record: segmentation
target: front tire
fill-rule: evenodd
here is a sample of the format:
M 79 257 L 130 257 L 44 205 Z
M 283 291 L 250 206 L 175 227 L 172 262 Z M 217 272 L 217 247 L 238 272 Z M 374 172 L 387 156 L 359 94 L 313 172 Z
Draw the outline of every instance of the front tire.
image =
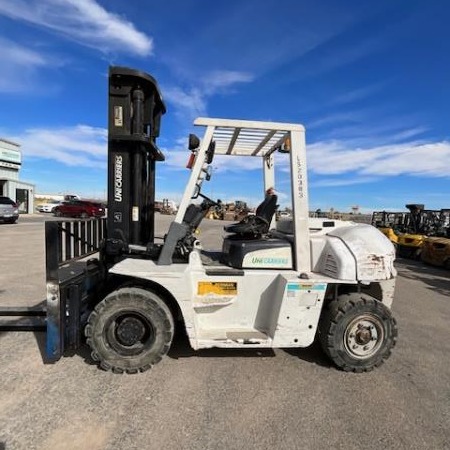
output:
M 169 308 L 162 299 L 155 294 L 142 288 L 125 287 L 114 291 L 98 304 L 90 315 L 85 330 L 88 345 L 91 347 L 93 359 L 98 362 L 100 367 L 105 370 L 111 370 L 115 373 L 136 373 L 145 371 L 160 361 L 170 348 L 174 332 L 174 320 Z
M 390 311 L 384 304 L 365 294 L 352 293 L 339 296 L 337 300 L 330 302 L 319 324 L 319 337 L 323 350 L 332 361 L 341 369 L 345 371 L 362 372 L 370 371 L 379 366 L 390 356 L 391 350 L 395 345 L 398 333 L 396 322 Z

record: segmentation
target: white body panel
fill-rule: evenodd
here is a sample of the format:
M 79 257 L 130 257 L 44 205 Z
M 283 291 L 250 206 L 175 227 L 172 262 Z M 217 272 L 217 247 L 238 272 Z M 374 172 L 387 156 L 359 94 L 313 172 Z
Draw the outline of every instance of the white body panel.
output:
M 290 347 L 304 347 L 310 345 L 314 339 L 327 284 L 332 280 L 325 277 L 315 279 L 301 280 L 296 272 L 291 270 L 281 272 L 277 270 L 245 270 L 243 275 L 207 275 L 206 267 L 202 265 L 199 251 L 193 251 L 188 264 L 175 264 L 171 266 L 158 266 L 152 260 L 134 259 L 125 259 L 111 268 L 110 273 L 149 280 L 162 286 L 176 299 L 181 309 L 190 343 L 194 349 L 213 347 Z M 200 293 L 200 287 L 202 283 L 209 285 L 220 283 L 235 286 L 235 290 L 230 293 Z

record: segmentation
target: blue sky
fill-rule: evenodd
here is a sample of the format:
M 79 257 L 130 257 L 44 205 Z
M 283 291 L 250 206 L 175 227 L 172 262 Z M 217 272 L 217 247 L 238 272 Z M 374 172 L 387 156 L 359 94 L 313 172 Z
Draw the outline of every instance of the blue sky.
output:
M 35 183 L 38 193 L 72 192 L 91 197 L 104 197 L 106 189 L 107 66 L 122 65 L 144 70 L 158 79 L 167 106 L 158 143 L 168 160 L 157 165 L 157 197 L 180 198 L 189 173 L 183 167 L 187 158 L 186 139 L 195 117 L 203 116 L 303 123 L 306 128 L 311 208 L 347 210 L 358 204 L 363 212 L 375 209 L 402 209 L 406 203 L 417 202 L 432 208 L 450 207 L 450 26 L 450 3 L 446 1 L 376 1 L 336 0 L 332 1 L 258 0 L 175 0 L 164 2 L 101 0 L 0 0 L 0 136 L 22 144 L 23 160 L 22 179 Z M 205 188 L 205 193 L 226 200 L 244 199 L 255 205 L 262 197 L 262 178 L 258 164 L 229 158 L 230 164 L 216 163 L 212 181 Z M 276 186 L 284 205 L 289 193 L 289 183 L 283 170 L 276 173 Z

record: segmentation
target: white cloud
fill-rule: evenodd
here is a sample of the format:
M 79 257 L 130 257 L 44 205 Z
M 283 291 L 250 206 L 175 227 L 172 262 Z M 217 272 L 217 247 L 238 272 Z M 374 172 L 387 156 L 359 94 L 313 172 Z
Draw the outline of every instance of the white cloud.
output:
M 326 126 L 334 125 L 342 123 L 356 123 L 360 121 L 362 116 L 364 115 L 364 111 L 352 111 L 348 112 L 340 112 L 320 117 L 307 123 L 307 128 L 310 129 Z
M 254 77 L 251 73 L 235 71 L 225 70 L 216 70 L 206 75 L 202 82 L 206 93 L 211 95 L 221 90 L 237 83 L 247 83 L 253 81 Z
M 350 143 L 343 141 L 324 141 L 306 146 L 309 172 L 322 177 L 311 182 L 311 186 L 317 187 L 354 185 L 376 181 L 383 177 L 403 175 L 422 177 L 448 177 L 448 167 L 450 167 L 450 141 L 428 142 L 414 141 L 405 143 L 358 148 L 352 147 Z M 25 157 L 53 160 L 68 166 L 75 166 L 105 169 L 107 152 L 107 129 L 85 125 L 63 127 L 31 128 L 20 134 L 13 135 L 6 133 L 5 137 L 20 144 Z M 253 171 L 261 171 L 261 159 L 257 157 L 230 157 L 217 155 L 212 164 L 217 177 L 228 172 L 243 173 Z M 186 138 L 177 140 L 173 147 L 162 149 L 166 157 L 165 168 L 171 170 L 184 170 L 189 155 Z M 277 158 L 276 165 L 283 173 L 288 169 L 288 158 Z
M 25 130 L 22 134 L 7 137 L 11 140 L 20 144 L 22 152 L 25 157 L 31 157 L 56 161 L 68 166 L 80 166 L 94 168 L 106 168 L 107 143 L 107 130 L 102 128 L 97 128 L 85 125 L 76 125 L 78 126 L 51 128 L 34 128 Z
M 116 14 L 109 12 L 94 0 L 1 0 L 0 5 L 0 13 L 13 19 L 24 21 L 53 31 L 86 46 L 106 52 L 116 51 L 129 52 L 142 56 L 149 55 L 152 51 L 153 45 L 152 38 L 137 30 L 133 23 Z
M 363 177 L 353 178 L 348 177 L 344 178 L 328 178 L 321 180 L 316 180 L 309 183 L 309 187 L 339 187 L 353 185 L 369 183 L 374 182 L 379 180 L 379 177 Z
M 348 173 L 355 173 L 361 175 L 385 176 L 406 175 L 436 177 L 448 177 L 448 167 L 450 167 L 450 142 L 446 141 L 438 142 L 410 142 L 392 145 L 375 146 L 368 148 L 352 148 L 348 143 L 341 141 L 329 141 L 327 142 L 319 142 L 308 146 L 307 151 L 310 170 L 317 174 L 326 175 L 338 175 Z
M 412 128 L 411 128 L 397 133 L 390 137 L 390 141 L 399 141 L 407 139 L 418 136 L 418 135 L 422 134 L 428 130 L 428 128 L 420 126 Z
M 374 182 L 383 177 L 402 175 L 434 177 L 448 177 L 448 167 L 450 167 L 450 141 L 434 142 L 414 141 L 398 143 L 394 143 L 387 145 L 378 145 L 354 146 L 354 140 L 329 140 L 307 145 L 308 170 L 312 173 L 323 177 L 310 183 L 312 187 L 332 187 L 354 185 Z M 262 163 L 260 157 L 242 157 L 217 155 L 212 164 L 216 172 L 236 172 L 261 171 Z M 181 169 L 185 167 L 188 157 L 186 138 L 178 140 L 177 144 L 173 147 L 165 150 L 167 167 L 173 169 Z M 276 156 L 276 169 L 282 173 L 289 172 L 289 158 Z M 423 132 L 423 129 L 410 129 L 398 134 L 398 139 Z
M 337 96 L 332 100 L 332 103 L 337 104 L 343 104 L 352 103 L 366 98 L 380 91 L 384 87 L 386 86 L 386 82 L 376 83 L 371 85 L 358 88 L 348 91 Z
M 0 59 L 2 62 L 0 65 L 0 92 L 11 93 L 23 92 L 30 89 L 31 82 L 35 75 L 37 69 L 45 66 L 47 62 L 47 58 L 43 55 L 29 48 L 20 45 L 7 39 L 0 38 Z
M 164 90 L 164 97 L 168 102 L 173 104 L 176 110 L 177 115 L 182 118 L 191 121 L 195 118 L 206 114 L 206 101 L 203 93 L 197 88 L 192 88 L 187 90 L 177 87 L 166 87 Z
M 321 142 L 345 142 L 345 145 L 352 148 L 364 148 L 377 147 L 394 143 L 411 140 L 429 130 L 428 128 L 417 124 L 420 120 L 419 117 L 413 114 L 399 115 L 369 109 L 364 109 L 352 111 L 340 112 L 317 118 L 307 123 L 307 129 L 312 129 L 319 128 L 324 130 L 321 132 L 322 138 Z M 384 117 L 375 119 L 371 117 L 374 113 L 378 116 L 384 113 Z
M 378 38 L 369 38 L 355 42 L 354 44 L 338 49 L 334 46 L 329 46 L 327 54 L 323 55 L 312 61 L 309 67 L 305 68 L 299 76 L 300 77 L 309 77 L 316 76 L 321 74 L 339 69 L 344 66 L 349 65 L 380 50 L 384 44 L 383 39 L 376 37 Z
M 227 93 L 231 87 L 239 83 L 247 83 L 253 81 L 253 76 L 245 72 L 222 70 L 216 70 L 205 74 L 203 78 L 197 81 L 195 86 L 187 88 L 175 87 L 163 87 L 164 97 L 175 106 L 177 116 L 187 122 L 191 122 L 197 117 L 207 115 L 207 102 L 210 97 L 227 88 Z

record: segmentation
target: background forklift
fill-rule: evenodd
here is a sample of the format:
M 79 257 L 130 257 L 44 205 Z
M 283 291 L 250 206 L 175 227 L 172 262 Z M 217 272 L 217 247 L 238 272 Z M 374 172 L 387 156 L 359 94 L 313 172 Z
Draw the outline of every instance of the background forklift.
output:
M 165 197 L 162 201 L 162 205 L 160 209 L 160 213 L 164 215 L 172 215 L 176 213 L 177 208 L 175 202 L 170 200 L 166 198 Z
M 450 209 L 442 209 L 439 214 L 439 217 L 437 221 L 434 225 L 434 236 L 425 238 L 422 246 L 421 259 L 426 263 L 443 267 L 450 270 Z
M 437 235 L 439 228 L 439 224 L 441 211 L 435 210 L 426 210 L 423 204 L 407 204 L 406 207 L 410 212 L 406 217 L 404 228 L 403 232 L 398 234 L 397 243 L 397 250 L 398 256 L 408 258 L 419 259 L 421 254 L 423 245 L 426 237 Z
M 216 347 L 228 348 L 307 347 L 318 337 L 326 354 L 340 369 L 357 372 L 368 371 L 380 365 L 389 356 L 397 338 L 397 326 L 390 309 L 395 288 L 394 248 L 387 238 L 372 226 L 316 218 L 313 226 L 309 223 L 305 134 L 303 126 L 295 124 L 200 118 L 194 122 L 205 130 L 202 141 L 193 134 L 189 139 L 191 174 L 176 215 L 162 243 L 155 243 L 154 230 L 155 165 L 165 157 L 155 144 L 165 107 L 156 81 L 145 73 L 121 67 L 111 67 L 109 76 L 108 179 L 108 219 L 46 222 L 47 299 L 44 309 L 2 308 L 1 315 L 17 317 L 13 323 L 1 323 L 2 329 L 45 329 L 47 356 L 53 361 L 81 346 L 84 338 L 100 368 L 118 373 L 144 371 L 160 361 L 169 350 L 177 321 L 185 330 L 193 349 Z M 293 219 L 279 221 L 276 229 L 270 229 L 276 206 L 277 196 L 266 197 L 253 215 L 227 227 L 221 250 L 204 251 L 195 233 L 202 220 L 216 202 L 202 193 L 203 182 L 211 179 L 213 158 L 216 154 L 260 158 L 264 176 L 264 191 L 275 185 L 274 155 L 276 151 L 288 158 L 291 183 Z
M 405 212 L 374 211 L 372 216 L 371 224 L 377 228 L 397 247 L 399 233 L 404 232 L 408 214 L 409 213 Z

